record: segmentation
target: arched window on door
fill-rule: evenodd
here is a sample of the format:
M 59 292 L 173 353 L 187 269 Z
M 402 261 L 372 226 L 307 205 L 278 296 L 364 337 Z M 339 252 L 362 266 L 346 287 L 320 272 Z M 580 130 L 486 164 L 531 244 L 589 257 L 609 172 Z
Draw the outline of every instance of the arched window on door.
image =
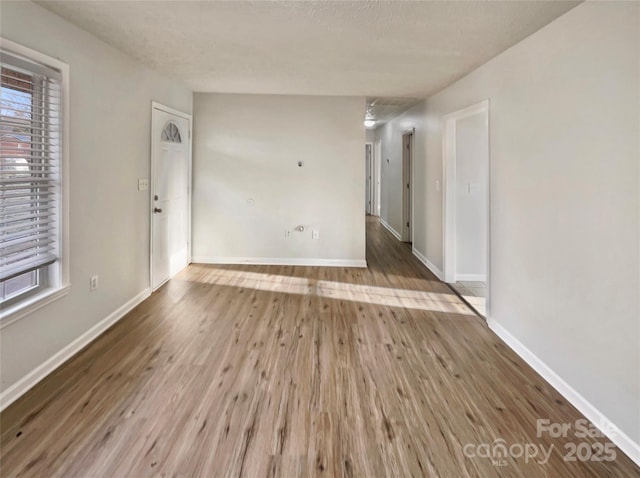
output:
M 178 126 L 174 122 L 170 121 L 166 125 L 162 132 L 161 137 L 162 141 L 174 143 L 182 143 L 180 132 Z

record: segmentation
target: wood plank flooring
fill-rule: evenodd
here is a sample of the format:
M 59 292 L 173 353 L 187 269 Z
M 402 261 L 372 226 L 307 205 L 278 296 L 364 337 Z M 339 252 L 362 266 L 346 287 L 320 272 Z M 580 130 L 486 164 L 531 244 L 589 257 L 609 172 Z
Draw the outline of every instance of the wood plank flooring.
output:
M 607 440 L 536 437 L 536 418 L 547 418 L 552 422 L 573 423 L 582 416 L 493 334 L 484 323 L 412 256 L 409 248 L 395 240 L 374 218 L 367 219 L 367 269 L 272 266 L 190 266 L 82 351 L 1 414 L 1 473 L 3 477 L 240 477 L 407 477 L 640 477 L 640 470 L 618 449 L 615 461 L 563 461 L 568 442 L 587 443 L 590 451 Z M 546 463 L 509 456 L 497 464 L 490 458 L 466 456 L 483 444 L 494 445 L 500 438 L 509 446 L 528 443 L 553 449 Z

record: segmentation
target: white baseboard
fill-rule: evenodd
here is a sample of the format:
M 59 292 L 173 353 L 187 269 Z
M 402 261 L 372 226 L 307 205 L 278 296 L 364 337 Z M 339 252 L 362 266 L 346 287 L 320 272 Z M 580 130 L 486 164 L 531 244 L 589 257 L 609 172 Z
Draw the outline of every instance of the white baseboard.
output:
M 473 281 L 486 282 L 486 274 L 456 274 L 456 281 Z
M 609 439 L 633 461 L 640 466 L 640 444 L 635 442 L 623 432 L 616 428 L 614 424 L 601 412 L 585 398 L 565 381 L 507 330 L 493 319 L 488 318 L 487 323 L 491 330 L 499 337 L 552 386 L 578 410 L 594 425 L 598 427 L 606 424 L 611 426 L 604 426 L 600 429 Z
M 3 410 L 52 372 L 123 317 L 140 303 L 150 296 L 150 289 L 147 288 L 128 301 L 108 316 L 92 327 L 76 339 L 8 388 L 4 390 L 0 394 L 0 411 Z
M 242 264 L 251 265 L 283 265 L 306 266 L 335 267 L 346 267 L 367 268 L 366 260 L 325 259 L 305 258 L 279 258 L 235 257 L 219 257 L 195 256 L 191 259 L 193 263 L 210 264 L 233 264 L 238 265 Z
M 412 254 L 421 261 L 439 280 L 443 281 L 444 274 L 436 267 L 420 252 L 416 249 L 412 247 Z
M 390 232 L 393 234 L 395 238 L 402 242 L 402 238 L 400 233 L 399 233 L 381 217 L 380 218 L 380 223 Z

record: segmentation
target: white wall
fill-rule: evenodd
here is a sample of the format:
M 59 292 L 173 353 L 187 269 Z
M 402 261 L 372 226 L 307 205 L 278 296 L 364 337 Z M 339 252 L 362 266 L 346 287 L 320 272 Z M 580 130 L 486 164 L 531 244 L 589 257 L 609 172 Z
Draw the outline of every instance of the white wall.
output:
M 85 332 L 149 286 L 149 201 L 148 192 L 137 192 L 137 178 L 149 178 L 151 101 L 156 100 L 189 113 L 192 106 L 192 92 L 180 85 L 161 77 L 87 33 L 44 9 L 30 2 L 2 2 L 1 28 L 3 37 L 62 60 L 70 65 L 70 269 L 71 291 L 67 296 L 1 329 L 1 386 L 3 391 L 23 378 Z M 100 289 L 89 293 L 89 277 L 95 274 L 99 275 Z
M 193 227 L 193 262 L 237 262 L 306 263 L 334 261 L 347 265 L 363 265 L 365 258 L 365 163 L 364 98 L 222 94 L 195 94 L 194 99 L 194 167 Z M 307 229 L 303 232 L 293 232 L 291 238 L 285 238 L 285 230 L 294 228 L 301 224 Z M 312 229 L 320 230 L 320 239 L 314 240 L 311 236 Z M 304 167 L 298 167 L 297 161 L 304 161 Z
M 487 177 L 489 164 L 487 155 L 488 151 L 488 127 L 485 114 L 481 113 L 456 120 L 455 171 L 456 184 L 455 189 L 455 266 L 456 280 L 486 280 L 487 248 Z
M 442 269 L 442 192 L 435 183 L 442 180 L 442 116 L 490 98 L 491 224 L 491 319 L 502 327 L 634 441 L 640 443 L 640 287 L 639 82 L 639 4 L 630 2 L 585 2 L 436 95 L 377 131 L 383 142 L 383 218 L 400 231 L 401 203 L 399 131 L 415 125 L 415 247 L 437 268 Z
M 365 131 L 365 142 L 369 143 L 373 143 L 375 140 L 375 130 L 373 129 L 367 128 Z

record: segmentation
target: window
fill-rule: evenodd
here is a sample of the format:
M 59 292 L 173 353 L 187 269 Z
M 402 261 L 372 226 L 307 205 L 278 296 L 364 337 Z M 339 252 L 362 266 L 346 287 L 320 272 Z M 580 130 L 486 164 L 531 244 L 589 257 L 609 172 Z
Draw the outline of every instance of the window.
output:
M 42 296 L 61 288 L 64 281 L 62 257 L 63 251 L 63 175 L 63 79 L 62 70 L 42 61 L 44 55 L 36 54 L 36 59 L 25 53 L 25 49 L 3 40 L 3 47 L 0 51 L 0 303 L 1 317 Z
M 178 126 L 173 122 L 169 121 L 163 130 L 161 136 L 161 140 L 166 142 L 181 143 L 181 137 Z

